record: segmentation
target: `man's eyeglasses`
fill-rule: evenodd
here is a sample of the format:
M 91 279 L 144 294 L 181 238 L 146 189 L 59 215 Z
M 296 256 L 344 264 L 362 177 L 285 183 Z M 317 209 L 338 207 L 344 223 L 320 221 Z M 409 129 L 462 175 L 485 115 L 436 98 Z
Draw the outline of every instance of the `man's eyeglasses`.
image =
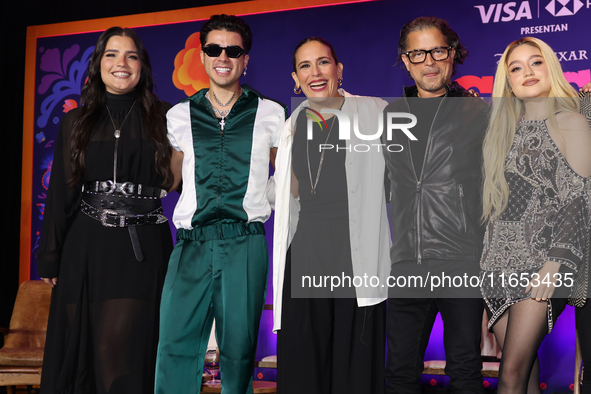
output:
M 238 58 L 245 53 L 244 49 L 238 46 L 233 46 L 222 47 L 216 44 L 211 44 L 204 47 L 203 50 L 209 57 L 219 57 L 224 50 L 228 58 Z
M 423 63 L 426 59 L 429 53 L 434 61 L 442 61 L 448 59 L 450 51 L 453 47 L 437 47 L 430 50 L 415 50 L 403 53 L 408 57 L 409 61 L 413 64 Z

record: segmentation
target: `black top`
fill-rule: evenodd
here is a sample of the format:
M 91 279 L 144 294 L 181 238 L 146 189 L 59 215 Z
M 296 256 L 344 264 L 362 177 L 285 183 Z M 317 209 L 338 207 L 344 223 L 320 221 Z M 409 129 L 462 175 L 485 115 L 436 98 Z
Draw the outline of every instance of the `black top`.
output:
M 327 135 L 326 126 L 322 122 L 322 130 L 316 121 L 312 121 L 313 129 L 313 140 L 307 140 L 307 120 L 306 111 L 301 111 L 297 118 L 292 150 L 292 164 L 295 175 L 298 180 L 300 201 L 301 205 L 300 218 L 306 218 L 307 215 L 311 215 L 315 218 L 331 216 L 332 217 L 346 215 L 348 211 L 347 188 L 345 168 L 345 141 L 339 140 L 339 126 L 338 119 L 334 116 L 325 120 L 331 135 Z M 315 188 L 316 194 L 312 195 L 312 186 L 319 177 Z M 322 167 L 318 176 L 318 167 L 322 158 Z
M 161 186 L 164 178 L 156 171 L 154 150 L 143 125 L 140 103 L 136 101 L 137 93 L 133 91 L 123 95 L 106 94 L 106 104 L 109 108 L 113 121 L 111 121 L 106 106 L 103 110 L 101 119 L 92 135 L 85 154 L 86 171 L 82 182 L 113 180 L 115 136 L 113 123 L 121 129 L 118 147 L 117 182 L 129 182 L 151 186 Z M 50 182 L 44 213 L 44 217 L 37 255 L 38 274 L 42 277 L 53 277 L 57 276 L 61 250 L 73 217 L 79 209 L 82 192 L 81 184 L 72 187 L 68 183 L 72 175 L 70 142 L 74 122 L 81 112 L 79 107 L 68 112 L 62 119 L 56 142 Z M 166 103 L 163 111 L 171 106 Z
M 411 129 L 418 141 L 411 141 L 410 146 L 413 164 L 416 172 L 417 178 L 420 179 L 426 150 L 429 133 L 432 127 L 433 122 L 443 96 L 428 98 L 418 98 L 418 95 L 414 95 L 413 97 L 408 99 L 411 113 L 417 117 L 417 125 Z

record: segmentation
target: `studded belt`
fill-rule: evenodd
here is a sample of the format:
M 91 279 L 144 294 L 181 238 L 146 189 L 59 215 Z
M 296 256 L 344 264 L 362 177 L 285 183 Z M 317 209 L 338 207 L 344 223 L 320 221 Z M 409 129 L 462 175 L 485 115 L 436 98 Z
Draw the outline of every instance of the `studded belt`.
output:
M 163 208 L 160 207 L 153 211 L 143 214 L 133 214 L 121 213 L 116 210 L 95 208 L 84 201 L 81 202 L 81 211 L 88 216 L 101 222 L 102 225 L 106 227 L 126 227 L 130 226 L 165 223 L 168 219 L 163 214 Z
M 88 182 L 83 185 L 83 191 L 90 192 L 111 194 L 118 193 L 127 196 L 133 195 L 142 196 L 164 198 L 167 194 L 167 192 L 161 188 L 139 184 L 134 184 L 130 182 L 118 183 L 111 180 L 106 181 L 100 181 Z
M 126 227 L 129 233 L 133 249 L 135 256 L 138 261 L 143 261 L 144 258 L 136 228 L 136 226 L 142 225 L 159 224 L 165 223 L 168 219 L 163 214 L 163 209 L 159 198 L 155 197 L 137 197 L 128 195 L 118 192 L 106 193 L 98 193 L 92 192 L 86 189 L 81 203 L 81 212 L 90 217 L 98 221 L 105 227 Z

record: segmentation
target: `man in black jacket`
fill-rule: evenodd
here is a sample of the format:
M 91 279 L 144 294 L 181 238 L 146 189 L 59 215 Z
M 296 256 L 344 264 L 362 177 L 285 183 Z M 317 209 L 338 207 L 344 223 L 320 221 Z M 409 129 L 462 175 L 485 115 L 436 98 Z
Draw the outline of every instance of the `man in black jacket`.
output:
M 416 86 L 405 89 L 405 97 L 390 104 L 383 112 L 409 112 L 417 116 L 417 124 L 411 130 L 417 140 L 412 142 L 402 133 L 394 133 L 388 143 L 401 144 L 405 149 L 396 153 L 385 151 L 391 189 L 391 224 L 393 232 L 393 245 L 391 251 L 393 284 L 388 303 L 388 356 L 386 372 L 388 393 L 421 393 L 419 380 L 423 369 L 423 359 L 436 314 L 440 312 L 445 327 L 444 344 L 446 355 L 446 370 L 453 392 L 483 393 L 480 346 L 483 305 L 477 280 L 483 233 L 479 221 L 481 213 L 480 190 L 482 143 L 487 125 L 488 105 L 480 99 L 474 97 L 451 80 L 457 65 L 462 63 L 468 54 L 458 37 L 445 20 L 433 17 L 421 17 L 407 23 L 400 33 L 399 54 Z

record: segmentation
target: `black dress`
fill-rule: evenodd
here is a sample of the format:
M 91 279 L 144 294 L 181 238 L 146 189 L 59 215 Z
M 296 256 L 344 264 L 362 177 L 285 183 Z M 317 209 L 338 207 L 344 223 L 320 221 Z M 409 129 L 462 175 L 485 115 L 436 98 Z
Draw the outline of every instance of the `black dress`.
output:
M 108 227 L 79 211 L 82 195 L 81 185 L 70 187 L 67 182 L 71 175 L 70 158 L 70 139 L 73 123 L 81 111 L 74 109 L 63 117 L 57 140 L 37 260 L 39 276 L 45 278 L 58 277 L 58 284 L 53 290 L 45 350 L 41 388 L 42 394 L 65 393 L 134 393 L 143 394 L 153 392 L 154 369 L 157 347 L 159 306 L 161 290 L 172 245 L 169 223 L 136 226 L 144 258 L 141 262 L 136 259 L 127 227 Z M 155 170 L 155 153 L 144 128 L 139 104 L 135 92 L 119 96 L 107 93 L 106 102 L 115 123 L 122 131 L 118 147 L 117 182 L 126 182 L 159 187 L 163 178 Z M 83 182 L 112 180 L 114 171 L 114 152 L 115 142 L 113 125 L 105 108 L 98 126 L 88 145 L 85 158 L 86 170 Z

